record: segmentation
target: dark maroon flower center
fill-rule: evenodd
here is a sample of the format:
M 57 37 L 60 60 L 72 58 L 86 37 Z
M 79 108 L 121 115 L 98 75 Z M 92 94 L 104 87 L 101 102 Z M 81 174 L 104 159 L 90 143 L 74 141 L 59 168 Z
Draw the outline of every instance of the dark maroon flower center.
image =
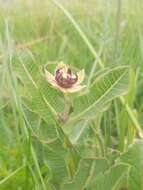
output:
M 58 85 L 64 88 L 69 88 L 71 87 L 77 82 L 78 78 L 77 74 L 73 73 L 72 72 L 69 68 L 67 71 L 67 73 L 63 73 L 63 69 L 58 69 L 56 72 L 55 79 Z

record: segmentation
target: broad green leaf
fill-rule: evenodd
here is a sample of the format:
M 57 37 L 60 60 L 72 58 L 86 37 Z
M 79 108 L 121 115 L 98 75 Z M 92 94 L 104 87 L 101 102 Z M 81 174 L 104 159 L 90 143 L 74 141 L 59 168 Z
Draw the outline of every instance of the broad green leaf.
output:
M 139 141 L 138 139 L 138 141 L 129 147 L 128 151 L 122 155 L 120 159 L 122 163 L 123 162 L 126 163 L 130 165 L 130 169 L 128 177 L 128 186 L 129 190 L 142 190 L 143 188 L 143 141 Z
M 46 122 L 42 121 L 41 120 L 39 131 L 39 135 L 38 135 L 40 139 L 41 140 L 46 142 L 44 143 L 52 141 L 56 139 L 58 135 L 57 134 L 56 127 L 53 125 L 48 125 Z
M 88 159 L 83 159 L 81 160 L 78 168 L 73 180 L 68 182 L 64 184 L 61 190 L 84 190 L 85 188 L 90 186 L 93 181 L 95 177 L 99 175 L 107 169 L 108 165 L 106 160 L 102 159 L 94 159 L 86 158 Z
M 119 164 L 117 165 L 116 165 L 107 170 L 106 171 L 104 174 L 102 174 L 96 178 L 94 184 L 92 188 L 92 190 L 115 190 L 116 187 L 121 183 L 122 183 L 123 178 L 126 176 L 128 170 L 128 166 L 124 164 Z
M 50 182 L 55 186 L 55 188 L 59 189 L 60 184 L 65 181 L 68 177 L 68 169 L 66 163 L 67 150 L 65 149 L 60 140 L 61 139 L 58 139 L 54 141 L 53 142 L 48 144 L 44 146 L 44 161 L 47 165 L 49 168 L 51 172 L 51 178 Z
M 26 106 L 29 109 L 33 112 L 37 113 L 47 121 L 50 123 L 54 123 L 57 118 L 58 112 L 62 112 L 64 108 L 63 99 L 62 94 L 58 91 L 51 87 L 51 86 L 45 79 L 42 74 L 41 69 L 32 59 L 28 61 L 26 56 L 26 61 L 24 58 L 24 60 L 20 57 L 19 59 L 20 61 L 14 65 L 15 70 L 16 74 L 19 78 L 23 85 L 19 85 L 20 87 L 20 92 L 23 92 L 22 96 L 26 97 L 23 102 Z
M 103 111 L 109 102 L 115 98 L 125 94 L 127 92 L 128 88 L 128 67 L 124 66 L 122 66 L 110 70 L 99 77 L 98 78 L 91 87 L 89 93 L 86 95 L 78 98 L 74 100 L 74 106 L 73 104 L 74 112 L 73 114 L 72 114 L 69 122 L 87 118 L 89 118 L 89 119 L 94 117 L 99 113 Z
M 82 135 L 85 130 L 85 127 L 86 129 L 88 125 L 88 121 L 80 121 L 78 122 L 74 125 L 67 125 L 63 127 L 64 131 L 68 136 L 68 137 L 72 144 L 76 144 Z

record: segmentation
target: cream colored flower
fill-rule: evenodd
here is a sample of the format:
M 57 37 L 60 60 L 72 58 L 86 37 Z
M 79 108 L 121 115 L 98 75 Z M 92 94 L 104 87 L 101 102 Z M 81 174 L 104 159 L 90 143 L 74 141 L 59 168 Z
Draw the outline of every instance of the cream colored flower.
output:
M 52 75 L 51 73 L 46 70 L 45 71 L 45 77 L 48 82 L 55 88 L 63 92 L 64 93 L 73 93 L 79 91 L 85 87 L 85 85 L 79 85 L 83 82 L 85 74 L 83 69 L 80 71 L 76 73 L 72 72 L 70 68 L 66 66 L 63 62 L 60 62 L 56 68 L 55 71 L 55 75 Z

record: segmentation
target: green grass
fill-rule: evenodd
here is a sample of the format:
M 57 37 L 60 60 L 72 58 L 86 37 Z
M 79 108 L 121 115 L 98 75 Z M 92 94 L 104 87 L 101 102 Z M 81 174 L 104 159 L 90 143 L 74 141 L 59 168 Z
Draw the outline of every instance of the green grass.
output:
M 143 33 L 142 29 L 143 25 L 142 19 L 143 15 L 142 11 L 143 5 L 142 1 L 128 0 L 91 0 L 87 1 L 83 0 L 76 1 L 54 0 L 45 0 L 21 1 L 13 0 L 8 3 L 4 1 L 0 1 L 0 190 L 81 190 L 143 190 L 143 184 L 142 182 L 143 174 L 142 170 L 143 166 L 143 118 L 143 63 Z M 69 95 L 65 98 L 62 93 L 55 89 L 47 82 L 43 76 L 43 68 L 46 67 L 51 72 L 53 72 L 57 63 L 62 60 L 76 71 L 84 69 L 86 74 L 84 82 L 86 86 L 85 90 Z M 66 122 L 59 121 L 59 115 L 65 111 L 65 104 L 71 107 L 71 113 L 69 114 Z

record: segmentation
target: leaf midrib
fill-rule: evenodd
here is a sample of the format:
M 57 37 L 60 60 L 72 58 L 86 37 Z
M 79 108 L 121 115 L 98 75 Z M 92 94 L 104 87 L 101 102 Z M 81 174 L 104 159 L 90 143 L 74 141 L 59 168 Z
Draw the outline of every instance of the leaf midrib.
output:
M 121 79 L 127 72 L 127 70 L 125 71 L 124 72 L 118 79 L 119 80 L 117 80 L 112 84 L 114 85 L 110 85 L 112 86 L 102 95 L 96 100 L 98 101 L 96 101 L 90 106 L 82 112 L 75 117 L 74 117 L 68 121 L 70 122 L 77 119 L 78 118 L 79 118 L 85 113 L 93 107 L 103 99 L 110 91 Z

